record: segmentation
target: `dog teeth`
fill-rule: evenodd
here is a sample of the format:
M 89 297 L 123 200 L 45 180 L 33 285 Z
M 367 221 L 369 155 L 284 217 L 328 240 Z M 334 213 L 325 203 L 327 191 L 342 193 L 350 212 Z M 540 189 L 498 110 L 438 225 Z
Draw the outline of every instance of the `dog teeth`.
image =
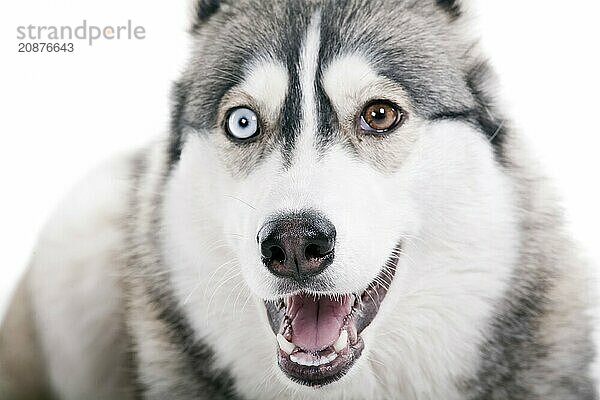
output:
M 336 352 L 339 352 L 347 347 L 348 341 L 348 334 L 346 330 L 343 330 L 340 335 L 336 342 L 334 344 L 334 348 Z
M 285 353 L 289 355 L 294 351 L 295 347 L 296 346 L 292 343 L 291 343 L 280 334 L 277 334 L 277 341 L 281 350 L 285 352 Z
M 300 365 L 304 365 L 307 366 L 307 365 L 304 360 L 297 355 L 296 354 L 292 354 L 291 356 L 290 354 L 290 360 L 295 363 Z
M 324 358 L 326 358 L 328 362 L 332 362 L 333 361 L 338 357 L 338 353 L 334 352 L 331 353 L 331 354 L 326 357 Z
M 314 357 L 302 357 L 297 354 L 293 354 L 290 356 L 290 360 L 295 363 L 304 366 L 320 366 L 329 363 L 337 358 L 337 354 L 334 353 L 328 356 Z

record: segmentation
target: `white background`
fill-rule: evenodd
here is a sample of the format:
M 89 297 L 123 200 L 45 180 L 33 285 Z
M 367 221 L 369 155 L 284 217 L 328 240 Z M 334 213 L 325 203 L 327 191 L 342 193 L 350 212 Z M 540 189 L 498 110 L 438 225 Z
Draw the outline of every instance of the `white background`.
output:
M 168 125 L 168 92 L 186 57 L 187 4 L 164 0 L 21 0 L 3 1 L 0 7 L 0 245 L 0 316 L 16 280 L 25 268 L 37 235 L 52 210 L 73 184 L 91 168 L 111 155 L 134 148 L 165 132 Z M 600 165 L 600 130 L 599 125 L 600 67 L 599 54 L 600 24 L 600 2 L 588 0 L 561 1 L 557 0 L 479 0 L 481 35 L 501 78 L 512 116 L 565 200 L 571 229 L 588 255 L 595 263 L 599 260 L 600 192 L 598 188 Z M 99 41 L 91 47 L 76 41 L 76 51 L 71 54 L 17 54 L 16 27 L 20 25 L 79 25 L 84 18 L 94 25 L 122 25 L 130 19 L 146 28 L 147 38 L 142 41 Z

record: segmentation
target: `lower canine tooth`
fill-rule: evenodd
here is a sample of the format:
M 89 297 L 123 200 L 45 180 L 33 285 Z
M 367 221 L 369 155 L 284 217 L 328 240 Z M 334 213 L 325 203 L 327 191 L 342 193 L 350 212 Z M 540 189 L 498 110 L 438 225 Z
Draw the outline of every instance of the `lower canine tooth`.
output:
M 294 350 L 295 349 L 295 345 L 286 340 L 281 334 L 277 334 L 277 341 L 281 350 L 283 350 L 286 354 L 290 355 Z
M 336 342 L 334 344 L 334 348 L 336 352 L 338 352 L 346 348 L 346 347 L 348 343 L 348 334 L 346 330 L 343 330 L 340 335 Z

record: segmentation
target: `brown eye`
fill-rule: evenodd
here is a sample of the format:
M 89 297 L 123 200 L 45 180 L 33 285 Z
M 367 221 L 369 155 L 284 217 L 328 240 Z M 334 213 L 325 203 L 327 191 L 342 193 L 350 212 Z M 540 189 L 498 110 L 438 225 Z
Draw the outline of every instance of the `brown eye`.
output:
M 360 123 L 361 129 L 368 133 L 383 134 L 388 132 L 403 123 L 405 119 L 405 114 L 399 107 L 388 101 L 378 100 L 370 103 L 365 107 L 360 117 Z

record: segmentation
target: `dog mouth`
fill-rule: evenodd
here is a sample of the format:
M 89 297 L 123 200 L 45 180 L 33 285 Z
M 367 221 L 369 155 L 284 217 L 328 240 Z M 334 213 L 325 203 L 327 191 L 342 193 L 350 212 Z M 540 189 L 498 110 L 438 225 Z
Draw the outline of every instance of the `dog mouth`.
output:
M 369 326 L 376 316 L 394 277 L 398 263 L 400 250 L 398 245 L 374 281 L 369 284 L 366 290 L 358 294 L 338 294 L 316 295 L 305 292 L 298 293 L 277 301 L 264 301 L 272 330 L 276 335 L 278 346 L 277 350 L 278 364 L 285 375 L 299 384 L 312 387 L 320 387 L 336 381 L 343 377 L 360 357 L 364 348 L 364 342 L 360 334 Z

